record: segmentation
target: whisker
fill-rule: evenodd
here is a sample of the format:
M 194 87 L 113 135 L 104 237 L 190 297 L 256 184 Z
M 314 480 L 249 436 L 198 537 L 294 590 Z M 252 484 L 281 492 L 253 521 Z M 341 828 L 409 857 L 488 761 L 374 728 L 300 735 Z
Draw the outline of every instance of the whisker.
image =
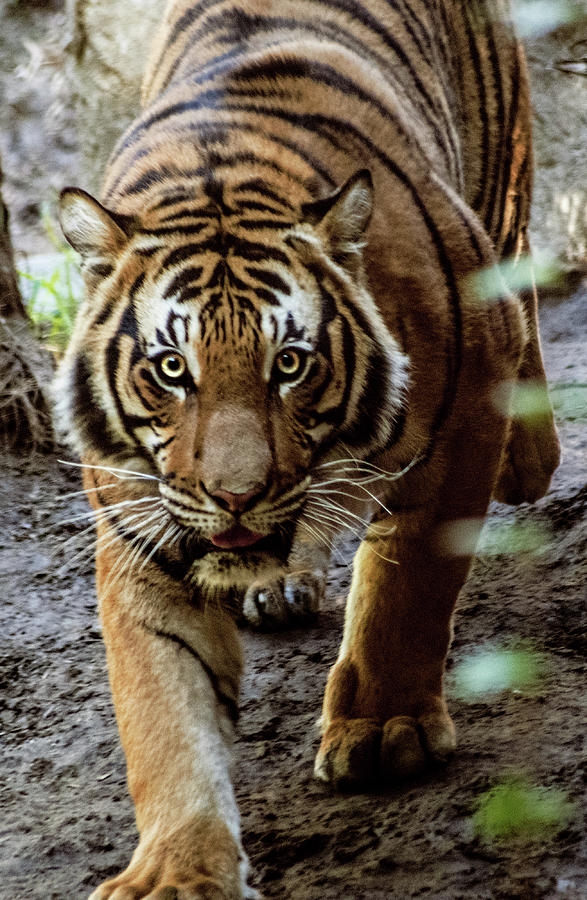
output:
M 367 528 L 369 527 L 370 521 L 349 510 L 332 500 L 328 500 L 321 497 L 315 497 L 310 501 L 318 505 L 318 509 L 323 512 L 331 512 L 329 513 L 348 517 L 359 523 L 362 527 Z M 314 507 L 314 511 L 316 511 L 316 507 Z
M 126 469 L 105 466 L 80 463 L 62 460 L 58 460 L 58 463 L 72 467 L 103 471 L 107 472 L 123 480 L 145 479 L 163 482 L 158 476 Z
M 161 538 L 154 546 L 149 553 L 147 557 L 146 556 L 139 568 L 139 572 L 143 570 L 143 569 L 150 561 L 162 544 L 168 541 L 170 537 L 174 532 L 177 527 L 174 523 L 170 523 L 165 530 Z
M 336 490 L 326 490 L 309 488 L 308 493 L 325 496 L 338 495 L 349 497 L 356 500 L 362 500 L 367 503 L 366 498 L 361 498 L 347 492 Z M 366 488 L 364 484 L 358 483 L 355 485 L 367 494 L 369 499 L 373 501 L 391 517 L 393 514 L 383 502 L 374 494 Z
M 315 467 L 318 469 L 340 466 L 340 472 L 363 472 L 367 474 L 377 474 L 382 480 L 391 481 L 395 481 L 402 477 L 419 462 L 420 457 L 417 453 L 402 469 L 395 472 L 390 472 L 366 460 L 359 460 L 352 458 L 345 458 L 337 460 L 331 460 Z
M 58 575 L 66 574 L 67 571 L 74 563 L 80 561 L 85 555 L 89 559 L 94 555 L 98 546 L 100 546 L 100 550 L 104 551 L 121 539 L 120 533 L 116 530 L 114 534 L 110 533 L 96 537 L 92 544 L 82 548 L 80 551 L 66 561 L 57 571 Z M 154 518 L 154 514 L 149 510 L 142 510 L 132 516 L 128 516 L 123 522 L 123 531 L 126 533 L 132 533 L 131 529 L 127 527 L 130 522 L 147 515 L 147 519 L 138 526 L 143 527 Z M 78 535 L 75 535 L 64 544 L 62 549 L 66 548 L 72 540 L 87 536 L 91 533 L 95 534 L 96 524 L 97 523 L 93 522 Z
M 149 496 L 131 500 L 124 500 L 117 503 L 102 507 L 97 510 L 92 508 L 71 518 L 62 520 L 56 524 L 62 525 L 69 524 L 88 519 L 93 519 L 97 522 L 112 517 L 112 513 L 127 507 L 147 503 L 152 503 L 161 504 L 161 498 L 157 496 Z
M 364 536 L 348 523 L 343 523 L 343 527 L 350 532 L 356 537 L 360 539 L 362 545 L 364 545 L 373 553 L 382 560 L 391 564 L 398 565 L 398 561 L 385 556 L 374 548 L 371 543 L 365 541 Z M 396 530 L 395 527 L 389 532 L 392 533 Z
M 57 497 L 56 500 L 60 501 L 69 499 L 95 492 L 101 491 L 110 488 L 119 486 L 118 482 L 98 487 L 83 489 L 64 494 Z
M 159 513 L 155 512 L 146 518 L 144 522 L 140 523 L 140 530 L 129 540 L 127 545 L 120 554 L 110 573 L 109 578 L 106 584 L 107 589 L 110 585 L 112 580 L 115 580 L 126 570 L 127 577 L 146 546 L 159 535 L 163 525 L 160 521 Z M 126 533 L 132 534 L 135 528 Z M 171 526 L 168 525 L 166 530 Z
M 352 570 L 352 563 L 347 560 L 334 540 L 321 533 L 317 527 L 310 525 L 304 518 L 300 518 L 299 524 L 310 536 L 320 544 L 323 544 L 330 552 L 332 558 L 336 558 L 337 562 L 345 566 L 349 571 Z M 320 521 L 312 516 L 313 521 L 324 527 Z M 289 574 L 296 574 L 295 571 Z

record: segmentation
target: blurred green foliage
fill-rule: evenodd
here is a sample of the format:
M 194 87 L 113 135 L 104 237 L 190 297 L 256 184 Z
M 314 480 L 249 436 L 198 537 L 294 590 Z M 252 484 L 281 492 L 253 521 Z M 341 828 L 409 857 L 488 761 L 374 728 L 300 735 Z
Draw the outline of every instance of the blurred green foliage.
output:
M 520 776 L 506 779 L 479 797 L 477 809 L 473 818 L 474 827 L 477 834 L 483 841 L 490 842 L 500 840 L 544 840 L 553 836 L 567 824 L 572 815 L 574 808 L 564 791 L 535 785 Z
M 555 413 L 560 419 L 583 422 L 587 421 L 587 384 L 575 383 L 559 383 L 550 386 L 550 397 Z
M 526 39 L 538 38 L 548 34 L 560 26 L 580 21 L 587 15 L 583 0 L 512 0 L 512 15 L 514 26 L 519 37 Z
M 439 534 L 439 546 L 447 556 L 466 556 L 476 553 L 477 556 L 526 555 L 535 555 L 543 552 L 552 539 L 552 534 L 546 526 L 536 521 L 512 521 L 497 519 L 489 521 L 481 531 L 483 520 L 475 518 L 465 518 L 445 523 Z
M 508 690 L 513 690 L 533 694 L 540 688 L 544 677 L 545 662 L 543 656 L 531 647 L 513 649 L 499 648 L 486 650 L 473 654 L 466 658 L 455 668 L 455 691 L 458 696 L 473 701 L 481 696 L 499 693 Z
M 80 273 L 77 253 L 60 237 L 49 213 L 45 210 L 43 214 L 43 225 L 51 243 L 57 254 L 57 259 L 46 275 L 33 274 L 19 269 L 18 276 L 30 286 L 23 285 L 23 293 L 28 314 L 41 341 L 50 349 L 60 354 L 65 348 L 71 335 L 80 298 Z
M 559 287 L 565 281 L 565 272 L 561 265 L 551 257 L 538 254 L 521 256 L 517 261 L 508 259 L 477 271 L 469 278 L 477 299 L 484 301 L 496 300 L 504 296 L 505 291 L 513 293 L 531 289 L 535 283 L 541 287 Z

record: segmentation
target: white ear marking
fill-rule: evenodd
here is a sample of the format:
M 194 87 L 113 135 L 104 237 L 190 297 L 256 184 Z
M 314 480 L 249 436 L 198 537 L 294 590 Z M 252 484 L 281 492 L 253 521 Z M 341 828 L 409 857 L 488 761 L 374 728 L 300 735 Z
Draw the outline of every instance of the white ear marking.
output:
M 373 185 L 370 172 L 365 169 L 357 172 L 339 189 L 329 197 L 304 205 L 302 212 L 306 220 L 315 226 L 317 231 L 325 238 L 334 255 L 346 256 L 359 253 L 366 241 L 365 236 L 373 210 Z
M 65 188 L 60 194 L 60 223 L 65 237 L 71 245 L 86 260 L 107 258 L 117 253 L 128 240 L 127 235 L 114 216 L 89 194 L 77 188 Z

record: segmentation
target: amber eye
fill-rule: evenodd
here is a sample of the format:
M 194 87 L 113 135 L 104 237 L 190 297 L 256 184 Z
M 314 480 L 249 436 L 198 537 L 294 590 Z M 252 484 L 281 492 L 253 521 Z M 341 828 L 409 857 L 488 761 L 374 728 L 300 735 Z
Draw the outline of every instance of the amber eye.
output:
M 186 363 L 183 357 L 178 352 L 166 352 L 157 358 L 156 365 L 158 372 L 161 378 L 169 382 L 177 382 L 181 380 L 186 371 Z
M 289 348 L 280 352 L 275 359 L 275 373 L 277 378 L 282 381 L 288 381 L 293 380 L 299 376 L 303 368 L 306 358 L 306 353 L 300 349 Z

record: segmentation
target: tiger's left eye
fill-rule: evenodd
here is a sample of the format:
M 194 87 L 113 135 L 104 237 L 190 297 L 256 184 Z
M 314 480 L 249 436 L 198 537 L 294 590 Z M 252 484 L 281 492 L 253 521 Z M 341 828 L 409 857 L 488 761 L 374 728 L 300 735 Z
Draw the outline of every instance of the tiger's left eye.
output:
M 177 382 L 182 378 L 186 371 L 186 363 L 181 354 L 174 352 L 169 352 L 163 354 L 156 359 L 156 364 L 159 374 L 163 380 L 170 382 Z
M 298 349 L 290 348 L 280 351 L 275 360 L 275 370 L 277 378 L 282 381 L 294 380 L 300 373 L 304 365 L 306 358 L 306 353 Z

